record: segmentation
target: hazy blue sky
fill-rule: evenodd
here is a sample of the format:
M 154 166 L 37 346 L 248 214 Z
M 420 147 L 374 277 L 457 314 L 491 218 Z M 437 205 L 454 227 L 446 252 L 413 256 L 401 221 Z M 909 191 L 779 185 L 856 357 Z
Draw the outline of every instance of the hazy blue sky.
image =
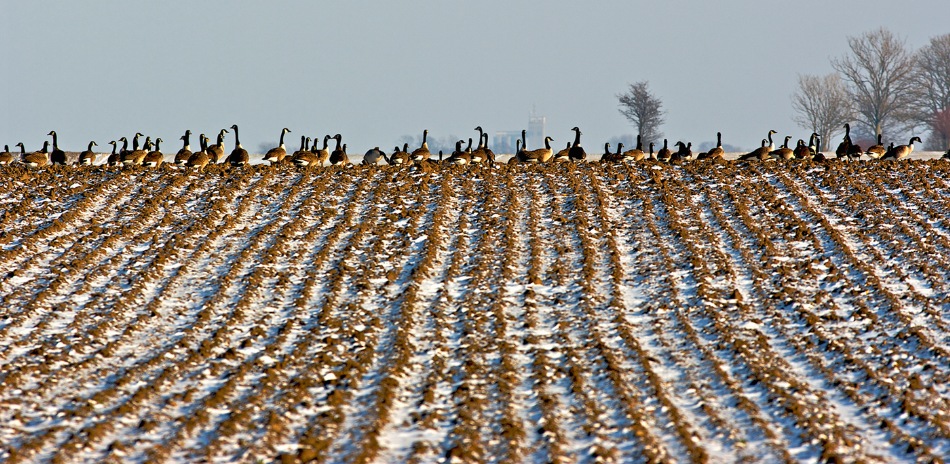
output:
M 38 150 L 48 131 L 56 129 L 65 149 L 80 150 L 93 138 L 104 151 L 108 141 L 139 131 L 166 140 L 165 152 L 174 151 L 184 129 L 211 134 L 236 122 L 240 126 L 243 145 L 255 152 L 260 143 L 276 140 L 282 127 L 291 128 L 288 144 L 296 148 L 301 134 L 342 133 L 353 154 L 376 145 L 391 149 L 401 136 L 429 129 L 432 136 L 470 136 L 476 124 L 491 132 L 525 128 L 532 108 L 548 118 L 547 132 L 560 145 L 571 139 L 570 127 L 581 126 L 588 151 L 597 153 L 608 138 L 635 132 L 617 110 L 615 95 L 631 83 L 644 79 L 665 104 L 668 122 L 661 128 L 670 139 L 698 143 L 714 140 L 716 131 L 723 131 L 724 143 L 754 148 L 769 129 L 802 137 L 808 133 L 794 124 L 789 99 L 797 85 L 797 75 L 831 73 L 829 59 L 847 52 L 846 37 L 884 26 L 904 37 L 914 50 L 933 37 L 950 31 L 948 0 L 866 1 L 577 1 L 251 1 L 36 1 L 0 0 L 4 29 L 0 43 L 0 104 L 0 144 L 25 143 L 28 150 Z

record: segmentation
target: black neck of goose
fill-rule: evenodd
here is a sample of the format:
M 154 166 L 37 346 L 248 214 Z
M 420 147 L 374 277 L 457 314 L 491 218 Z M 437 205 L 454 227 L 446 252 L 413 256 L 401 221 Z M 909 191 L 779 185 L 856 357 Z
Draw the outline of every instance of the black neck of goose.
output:
M 721 148 L 722 147 L 721 138 L 721 132 L 717 132 L 717 148 Z
M 88 144 L 87 151 L 92 151 L 92 148 L 94 144 L 94 142 L 91 142 Z
M 638 133 L 637 140 L 636 149 L 642 151 L 642 136 L 639 134 Z
M 616 154 L 619 155 L 622 153 L 623 144 L 622 143 L 618 143 Z
M 186 132 L 183 137 L 183 148 L 188 148 L 190 145 L 190 133 Z
M 239 139 L 238 127 L 235 125 L 233 127 L 235 135 L 235 143 L 236 147 L 239 147 L 241 145 Z
M 772 146 L 774 143 L 772 138 L 772 134 L 771 130 L 768 134 L 768 142 L 769 146 Z
M 575 146 L 575 147 L 580 145 L 580 138 L 581 134 L 580 130 L 576 130 L 575 132 L 576 132 L 574 141 L 573 146 Z
M 284 138 L 286 131 L 284 130 L 282 130 L 279 143 L 279 146 L 283 146 L 284 144 Z
M 522 135 L 521 139 L 522 145 L 525 149 L 526 151 L 526 131 L 524 130 L 522 130 Z
M 329 135 L 328 135 L 324 137 L 323 148 L 323 150 L 327 150 L 328 149 L 328 145 Z M 408 147 L 408 145 L 405 146 Z
M 342 148 L 341 142 L 342 138 L 343 137 L 334 137 L 334 138 L 336 141 L 335 149 L 337 150 L 341 150 Z M 424 135 L 424 139 L 425 141 L 425 137 Z M 426 141 L 422 142 L 425 143 L 425 142 Z
M 25 155 L 26 154 L 25 150 L 25 146 L 23 144 L 19 144 L 19 146 L 21 149 L 21 155 Z
M 138 150 L 139 145 L 138 140 L 139 140 L 139 136 L 136 134 L 133 138 L 132 144 L 133 146 L 133 151 Z
M 44 141 L 44 143 L 43 147 L 41 151 L 43 153 L 47 153 L 48 151 L 48 147 L 49 143 L 48 141 Z
M 306 149 L 305 144 L 305 142 L 306 136 L 301 136 L 301 138 L 300 151 L 304 151 Z
M 666 139 L 664 139 L 664 145 L 663 147 L 664 149 L 668 149 L 668 140 Z
M 468 140 L 468 144 L 466 148 L 466 151 L 469 152 L 471 151 L 472 145 L 472 138 L 469 138 Z
M 57 135 L 55 131 L 54 131 L 52 132 L 51 133 L 53 142 L 53 146 L 54 150 L 57 150 L 58 148 Z
M 160 144 L 162 141 L 160 138 L 155 140 L 154 147 L 155 151 L 160 151 Z
M 545 148 L 549 150 L 551 149 L 550 142 L 551 139 L 549 138 L 545 138 Z
M 116 150 L 117 144 L 113 143 L 110 144 L 113 146 L 112 155 L 116 155 Z
M 480 126 L 475 129 L 479 132 L 479 142 L 481 145 L 482 138 L 484 133 L 482 128 Z
M 877 136 L 877 145 L 882 145 L 882 134 L 879 133 Z
M 422 144 L 422 145 L 426 145 L 427 143 L 427 131 L 424 131 L 423 135 Z M 338 143 L 339 145 L 339 142 Z
M 609 148 L 610 144 L 611 143 L 607 142 L 605 144 L 604 152 L 605 154 L 609 154 L 611 153 Z

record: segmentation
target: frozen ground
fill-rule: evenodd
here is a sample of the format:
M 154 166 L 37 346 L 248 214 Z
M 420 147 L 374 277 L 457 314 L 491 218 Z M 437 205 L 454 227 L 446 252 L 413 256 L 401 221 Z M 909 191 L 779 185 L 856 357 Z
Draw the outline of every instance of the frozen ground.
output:
M 0 168 L 0 461 L 13 462 L 232 462 L 292 460 L 328 462 L 813 462 L 825 459 L 867 462 L 930 462 L 950 453 L 950 161 L 900 163 L 603 165 L 448 167 L 429 172 L 390 168 L 212 168 L 204 171 Z

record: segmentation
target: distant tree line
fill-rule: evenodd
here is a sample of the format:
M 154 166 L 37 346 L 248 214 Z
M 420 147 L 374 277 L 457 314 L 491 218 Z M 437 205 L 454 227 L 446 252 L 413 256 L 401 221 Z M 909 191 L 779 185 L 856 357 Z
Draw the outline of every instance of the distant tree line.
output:
M 844 56 L 830 60 L 835 72 L 825 76 L 799 75 L 799 87 L 791 98 L 796 121 L 801 127 L 818 132 L 826 143 L 839 133 L 846 122 L 851 122 L 855 132 L 853 139 L 860 145 L 875 142 L 878 134 L 883 134 L 888 140 L 899 140 L 910 132 L 929 131 L 926 148 L 941 150 L 950 147 L 950 34 L 932 38 L 928 44 L 915 52 L 907 48 L 906 41 L 884 28 L 848 38 L 850 52 Z

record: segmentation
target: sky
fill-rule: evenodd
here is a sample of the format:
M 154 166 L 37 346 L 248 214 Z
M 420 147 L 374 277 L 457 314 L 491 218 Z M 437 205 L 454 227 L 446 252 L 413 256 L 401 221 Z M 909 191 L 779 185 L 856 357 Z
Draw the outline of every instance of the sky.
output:
M 4 29 L 0 45 L 0 144 L 25 143 L 27 150 L 39 150 L 49 130 L 57 130 L 61 148 L 79 151 L 94 139 L 104 152 L 107 142 L 139 132 L 164 139 L 163 152 L 175 152 L 184 129 L 213 136 L 222 128 L 239 125 L 242 145 L 253 152 L 275 143 L 283 126 L 292 130 L 286 145 L 295 150 L 302 135 L 342 134 L 351 154 L 377 146 L 390 149 L 407 135 L 419 137 L 425 128 L 433 138 L 473 136 L 477 124 L 490 133 L 525 129 L 531 112 L 547 118 L 546 132 L 557 146 L 572 140 L 571 127 L 580 126 L 587 151 L 598 154 L 607 140 L 636 131 L 618 111 L 616 95 L 632 83 L 645 80 L 666 109 L 665 136 L 699 146 L 723 132 L 723 143 L 753 149 L 770 129 L 802 139 L 811 132 L 796 126 L 790 101 L 800 74 L 824 75 L 833 71 L 829 60 L 847 53 L 847 38 L 884 26 L 905 39 L 912 50 L 925 45 L 932 37 L 950 32 L 948 0 L 778 1 L 767 0 L 683 1 L 468 1 L 446 0 L 353 1 L 139 0 L 39 1 L 0 0 Z

